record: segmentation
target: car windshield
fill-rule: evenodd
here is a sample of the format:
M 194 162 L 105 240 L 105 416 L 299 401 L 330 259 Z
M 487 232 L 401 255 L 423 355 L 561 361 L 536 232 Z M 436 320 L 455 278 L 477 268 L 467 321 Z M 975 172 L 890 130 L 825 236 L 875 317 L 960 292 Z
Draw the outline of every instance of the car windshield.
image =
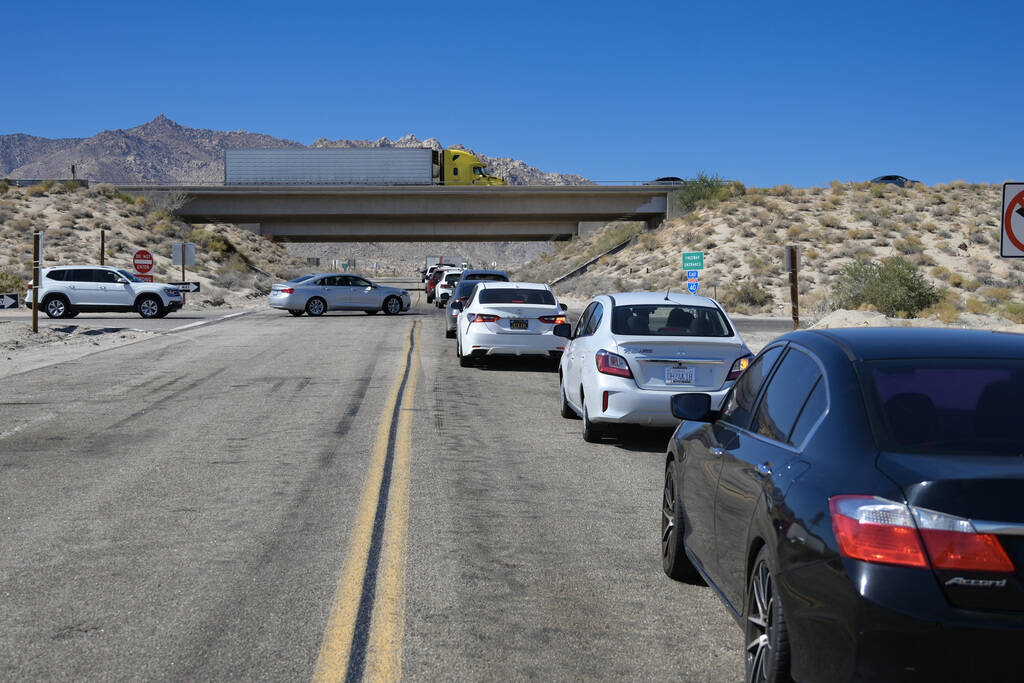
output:
M 469 281 L 461 280 L 452 294 L 453 298 L 467 298 L 472 295 L 473 290 L 479 285 L 481 281 Z
M 1024 455 L 1024 443 L 1017 422 L 1024 413 L 1024 361 L 1000 359 L 903 359 L 866 363 L 869 371 L 863 374 L 868 401 L 875 412 L 873 425 L 883 449 L 900 451 L 967 454 L 1003 454 Z
M 493 281 L 508 281 L 507 277 L 503 275 L 494 273 L 476 273 L 474 274 L 470 274 L 464 278 L 468 280 Z
M 287 281 L 288 284 L 296 284 L 307 280 L 315 276 L 313 275 L 306 275 L 297 277 Z
M 718 309 L 701 306 L 689 306 L 670 304 L 651 304 L 649 305 L 636 305 L 614 306 L 612 318 L 612 333 L 619 335 L 644 336 L 675 336 L 730 337 L 734 335 L 726 318 Z
M 511 304 L 556 305 L 555 298 L 550 291 L 542 289 L 512 288 L 500 288 L 496 289 L 485 289 L 479 296 L 479 304 Z
M 118 269 L 118 273 L 129 279 L 129 281 L 136 282 L 143 282 L 140 279 L 128 271 L 120 269 Z

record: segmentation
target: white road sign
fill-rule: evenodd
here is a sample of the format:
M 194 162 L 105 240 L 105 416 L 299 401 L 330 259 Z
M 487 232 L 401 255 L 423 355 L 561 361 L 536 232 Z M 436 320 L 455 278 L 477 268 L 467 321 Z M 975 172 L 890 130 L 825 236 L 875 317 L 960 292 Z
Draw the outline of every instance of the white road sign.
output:
M 195 243 L 174 243 L 172 246 L 172 265 L 178 265 L 193 266 L 195 263 Z M 183 251 L 184 253 L 184 263 L 183 260 Z
M 0 295 L 0 309 L 18 308 L 18 293 L 5 293 Z
M 1001 216 L 1001 248 L 1000 253 L 1001 257 L 1024 258 L 1024 183 L 1003 183 L 1003 198 Z

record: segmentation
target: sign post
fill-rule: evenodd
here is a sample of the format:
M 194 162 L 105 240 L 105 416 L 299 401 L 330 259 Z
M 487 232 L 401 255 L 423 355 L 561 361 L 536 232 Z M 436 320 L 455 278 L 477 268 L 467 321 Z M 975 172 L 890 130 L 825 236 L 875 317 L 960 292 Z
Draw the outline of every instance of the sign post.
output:
M 106 230 L 101 229 L 100 234 L 100 246 L 99 263 L 101 266 L 105 265 L 105 234 Z
M 796 246 L 790 246 L 786 248 L 786 267 L 789 273 L 792 315 L 794 330 L 799 329 L 799 303 L 798 280 L 798 254 Z
M 38 333 L 38 295 L 41 284 L 41 262 L 43 251 L 43 231 L 35 231 L 33 234 L 33 282 L 32 295 L 33 299 L 32 314 L 32 329 L 33 333 Z
M 190 266 L 195 264 L 195 243 L 174 243 L 172 246 L 172 265 L 181 265 L 181 281 L 185 283 L 185 267 Z M 184 306 L 186 298 L 183 290 L 182 293 L 182 305 Z
M 1008 183 L 1003 184 L 1003 199 L 1001 215 L 1001 243 L 1000 256 L 1006 258 L 1024 258 L 1024 183 Z

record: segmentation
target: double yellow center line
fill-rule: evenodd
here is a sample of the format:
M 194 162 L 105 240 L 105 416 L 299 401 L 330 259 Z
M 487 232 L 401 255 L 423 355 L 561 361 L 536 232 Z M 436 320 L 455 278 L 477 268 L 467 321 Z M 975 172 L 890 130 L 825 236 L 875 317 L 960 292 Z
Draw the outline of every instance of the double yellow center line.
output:
M 413 322 L 404 349 L 404 360 L 385 403 L 384 417 L 379 427 L 354 526 L 343 571 L 336 589 L 312 681 L 398 681 L 401 677 L 401 656 L 405 601 L 405 571 L 409 492 L 412 408 L 419 367 L 419 322 Z

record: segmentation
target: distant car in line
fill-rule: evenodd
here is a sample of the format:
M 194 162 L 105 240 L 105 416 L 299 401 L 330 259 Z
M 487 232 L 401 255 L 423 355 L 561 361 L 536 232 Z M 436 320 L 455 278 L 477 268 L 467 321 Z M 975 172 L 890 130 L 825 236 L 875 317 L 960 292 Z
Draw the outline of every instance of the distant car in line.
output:
M 461 279 L 455 287 L 451 296 L 448 300 L 445 307 L 445 334 L 446 338 L 456 338 L 457 321 L 459 313 L 459 309 L 453 305 L 457 302 L 460 306 L 464 306 L 469 299 L 477 285 L 485 280 Z
M 687 181 L 681 178 L 673 176 L 666 177 L 661 177 L 651 181 L 644 182 L 644 185 L 678 185 L 683 184 Z
M 621 424 L 635 424 L 658 427 L 675 427 L 679 420 L 671 414 L 671 396 L 684 391 L 709 393 L 716 408 L 753 356 L 724 311 L 715 300 L 706 297 L 658 292 L 636 292 L 597 296 L 589 303 L 573 329 L 565 324 L 554 332 L 567 337 L 566 348 L 560 363 L 560 412 L 563 417 L 583 419 L 583 439 L 599 443 L 608 427 Z
M 554 335 L 554 327 L 565 322 L 565 304 L 559 304 L 549 285 L 535 283 L 482 281 L 474 289 L 468 301 L 464 306 L 458 302 L 453 303 L 453 309 L 460 311 L 457 322 L 457 353 L 462 367 L 472 366 L 477 359 L 495 355 L 558 357 L 564 348 L 564 340 Z
M 299 277 L 287 282 L 273 285 L 268 300 L 270 307 L 287 310 L 294 316 L 300 316 L 305 313 L 311 316 L 320 316 L 331 310 L 361 310 L 370 315 L 382 311 L 391 316 L 411 308 L 411 299 L 407 290 L 379 285 L 359 276 L 342 273 L 320 273 Z
M 1024 336 L 976 330 L 905 328 L 861 328 L 792 332 L 763 348 L 717 411 L 709 394 L 683 394 L 673 398 L 673 413 L 682 421 L 669 443 L 661 507 L 661 548 L 664 572 L 675 579 L 711 585 L 743 631 L 747 681 L 1020 681 L 1019 651 L 1024 639 L 1024 484 Z
M 459 269 L 447 271 L 435 287 L 435 300 L 437 308 L 443 308 L 450 297 L 453 289 L 460 279 L 463 271 Z
M 920 181 L 908 179 L 902 176 L 896 175 L 884 175 L 871 179 L 870 183 L 881 184 L 893 184 L 900 187 L 904 187 L 910 184 L 920 184 Z
M 462 273 L 461 280 L 480 280 L 502 282 L 500 281 L 509 282 L 510 278 L 507 272 L 503 270 L 475 269 L 465 269 Z
M 172 284 L 144 282 L 126 270 L 108 266 L 91 266 L 71 265 L 45 268 L 41 272 L 41 282 L 38 297 L 41 308 L 50 318 L 72 318 L 83 312 L 137 312 L 142 318 L 160 318 L 183 307 L 183 300 L 180 290 Z M 32 282 L 25 300 L 26 306 L 32 308 L 32 289 L 36 284 Z

